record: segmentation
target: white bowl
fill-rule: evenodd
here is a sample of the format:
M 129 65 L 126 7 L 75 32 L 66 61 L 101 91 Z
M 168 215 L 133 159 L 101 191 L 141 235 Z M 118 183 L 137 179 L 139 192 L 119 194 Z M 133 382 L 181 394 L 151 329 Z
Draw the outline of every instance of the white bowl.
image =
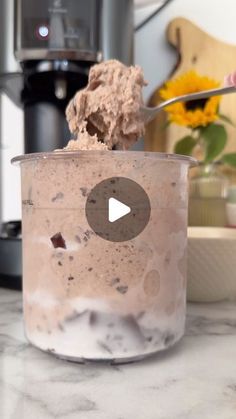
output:
M 226 209 L 227 225 L 234 227 L 236 226 L 236 203 L 232 203 L 228 202 L 226 204 Z
M 188 227 L 188 270 L 187 276 L 188 280 L 187 291 L 187 297 L 188 301 L 197 302 L 212 302 L 227 299 L 232 300 L 236 300 L 236 229 L 232 228 L 204 227 Z

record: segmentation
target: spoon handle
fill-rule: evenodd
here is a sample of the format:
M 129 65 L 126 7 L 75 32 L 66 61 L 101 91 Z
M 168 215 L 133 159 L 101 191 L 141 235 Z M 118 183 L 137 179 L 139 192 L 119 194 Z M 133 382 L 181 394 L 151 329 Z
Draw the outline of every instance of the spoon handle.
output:
M 160 106 L 164 105 L 164 107 L 178 102 L 183 102 L 200 99 L 208 98 L 214 96 L 223 95 L 231 93 L 236 93 L 236 87 L 234 86 L 227 86 L 227 87 L 212 89 L 184 95 L 173 98 L 166 101 L 160 104 Z
M 156 114 L 166 107 L 174 104 L 180 102 L 184 102 L 201 99 L 208 98 L 214 96 L 218 96 L 232 93 L 236 93 L 236 87 L 234 86 L 228 86 L 226 87 L 218 88 L 202 91 L 189 94 L 183 95 L 167 100 L 152 108 L 143 106 L 141 110 L 144 116 L 147 121 L 148 122 L 155 118 Z

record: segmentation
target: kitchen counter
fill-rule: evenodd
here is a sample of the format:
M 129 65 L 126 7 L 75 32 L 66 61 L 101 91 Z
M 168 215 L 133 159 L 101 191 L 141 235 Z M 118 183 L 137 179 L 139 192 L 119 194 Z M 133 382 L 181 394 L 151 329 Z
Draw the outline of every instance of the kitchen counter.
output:
M 0 419 L 9 419 L 142 419 L 235 419 L 236 415 L 236 303 L 225 302 L 214 304 L 189 304 L 185 337 L 174 348 L 141 362 L 119 366 L 99 364 L 80 365 L 56 359 L 53 355 L 43 353 L 27 343 L 24 337 L 22 315 L 21 292 L 0 289 Z

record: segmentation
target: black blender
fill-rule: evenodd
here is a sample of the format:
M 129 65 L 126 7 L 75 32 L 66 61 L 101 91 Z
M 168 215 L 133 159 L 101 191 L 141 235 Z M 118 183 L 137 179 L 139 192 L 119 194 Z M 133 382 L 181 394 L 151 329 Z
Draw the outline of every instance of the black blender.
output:
M 70 137 L 65 118 L 65 108 L 72 96 L 87 84 L 89 68 L 95 63 L 105 59 L 116 58 L 127 64 L 132 64 L 133 26 L 133 0 L 41 0 L 37 2 L 33 0 L 0 0 L 0 89 L 6 93 L 14 103 L 23 108 L 24 120 L 24 153 L 48 151 L 64 147 Z M 21 285 L 21 225 L 20 220 L 1 220 L 0 249 L 0 284 L 18 289 Z

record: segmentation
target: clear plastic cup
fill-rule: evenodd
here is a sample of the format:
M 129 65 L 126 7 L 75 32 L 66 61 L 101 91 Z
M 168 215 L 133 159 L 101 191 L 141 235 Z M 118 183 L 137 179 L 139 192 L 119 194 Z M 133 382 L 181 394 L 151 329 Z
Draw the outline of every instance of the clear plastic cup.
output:
M 187 157 L 151 152 L 95 151 L 65 152 L 59 152 L 25 155 L 14 158 L 13 163 L 20 162 L 22 185 L 23 286 L 24 318 L 26 336 L 31 343 L 42 350 L 70 360 L 81 361 L 97 360 L 113 362 L 126 362 L 141 358 L 167 348 L 179 340 L 184 335 L 186 300 L 186 263 L 188 196 L 188 168 L 195 160 Z M 113 243 L 100 237 L 89 227 L 85 211 L 87 197 L 92 188 L 101 181 L 114 176 L 131 179 L 140 185 L 148 195 L 151 206 L 150 219 L 143 231 L 131 240 Z

